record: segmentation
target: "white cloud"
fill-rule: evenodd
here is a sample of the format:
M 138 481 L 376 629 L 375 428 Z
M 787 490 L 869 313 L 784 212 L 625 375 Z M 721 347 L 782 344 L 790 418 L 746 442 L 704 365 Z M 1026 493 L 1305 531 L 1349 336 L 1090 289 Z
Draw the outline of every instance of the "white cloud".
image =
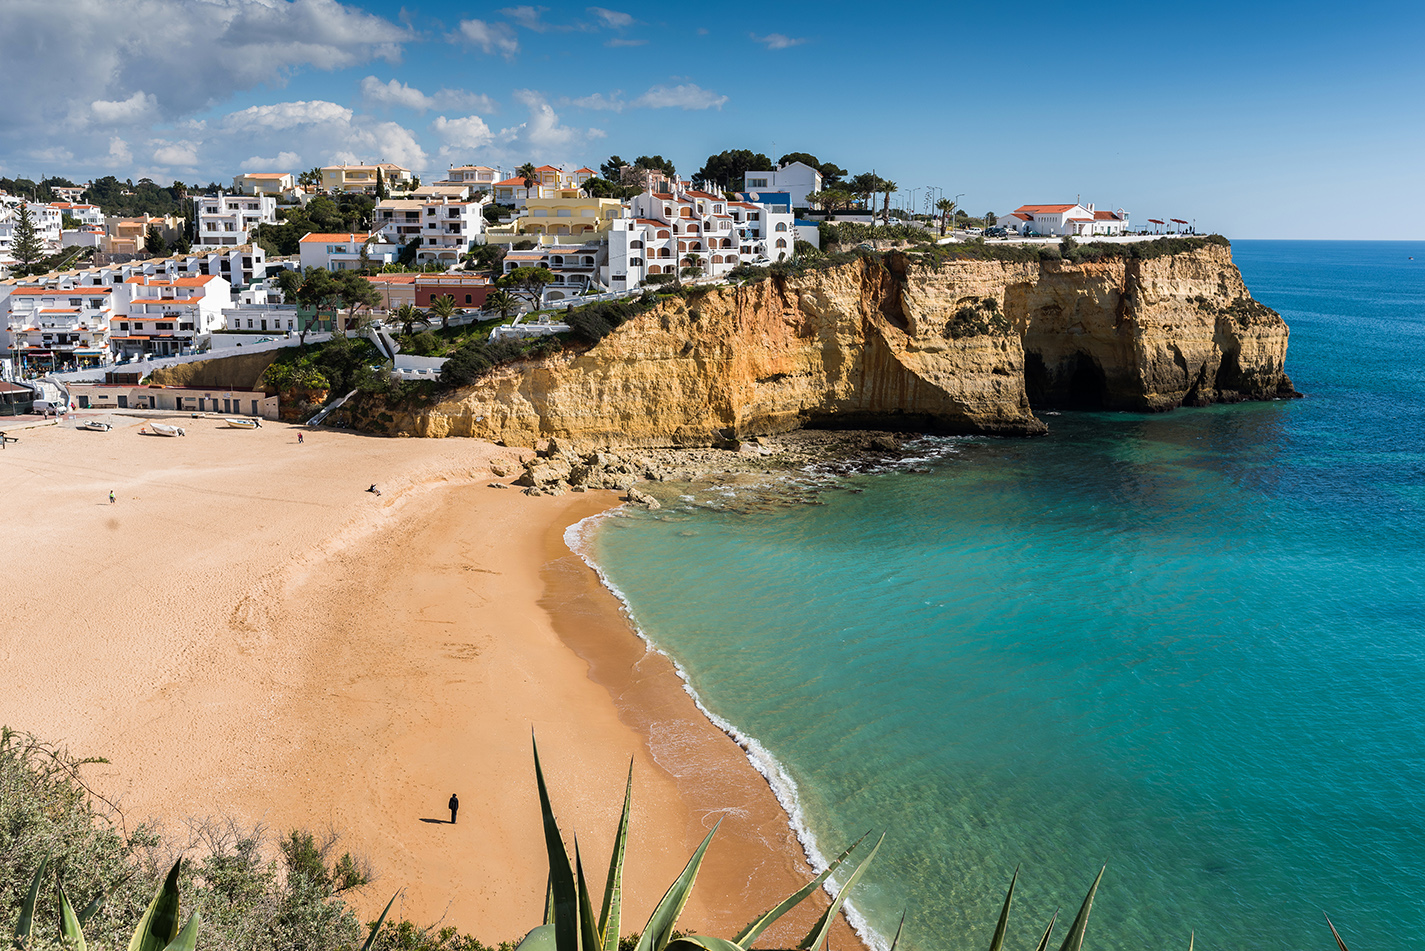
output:
M 157 96 L 137 90 L 125 100 L 96 100 L 91 103 L 91 113 L 94 120 L 104 124 L 116 124 L 131 123 L 153 117 L 157 112 Z
M 361 82 L 360 87 L 363 98 L 368 104 L 398 106 L 422 113 L 434 109 L 457 110 L 469 110 L 486 112 L 495 111 L 495 102 L 487 96 L 462 90 L 442 89 L 430 96 L 416 88 L 394 79 L 385 84 L 374 76 L 367 76 Z
M 503 129 L 499 133 L 500 141 L 511 146 L 521 145 L 536 151 L 557 153 L 591 139 L 602 138 L 607 134 L 602 130 L 593 128 L 585 129 L 574 128 L 561 124 L 558 116 L 542 94 L 529 89 L 517 89 L 512 94 L 514 99 L 527 107 L 529 111 L 529 119 L 524 123 Z
M 634 18 L 629 14 L 600 7 L 588 7 L 587 12 L 594 15 L 608 27 L 615 29 L 622 29 L 634 24 Z
M 275 103 L 250 107 L 230 114 L 224 120 L 225 127 L 232 129 L 244 129 L 285 130 L 307 125 L 350 122 L 353 116 L 353 110 L 325 100 L 312 100 Z
M 631 104 L 636 107 L 657 108 L 680 108 L 686 110 L 720 109 L 728 100 L 727 95 L 720 95 L 690 83 L 673 86 L 655 85 Z
M 515 21 L 521 26 L 536 32 L 545 32 L 550 29 L 550 25 L 543 22 L 540 17 L 550 8 L 541 6 L 522 5 L 508 8 L 503 8 L 498 12 Z
M 635 47 L 645 45 L 649 42 L 645 39 L 629 39 L 616 37 L 609 40 L 605 43 L 605 46 L 616 48 L 623 47 Z
M 804 38 L 794 38 L 778 33 L 773 33 L 762 37 L 754 33 L 749 34 L 754 41 L 766 45 L 769 50 L 779 50 L 802 44 L 808 41 Z
M 587 110 L 620 112 L 632 108 L 680 108 L 686 110 L 720 109 L 728 100 L 727 96 L 717 94 L 691 83 L 672 86 L 662 85 L 655 86 L 631 101 L 623 100 L 621 90 L 606 96 L 602 92 L 572 99 L 566 98 L 559 100 L 559 104 Z
M 289 151 L 280 151 L 275 158 L 266 158 L 259 156 L 252 156 L 241 163 L 240 168 L 243 172 L 252 171 L 290 171 L 298 168 L 303 165 L 300 154 Z
M 519 46 L 513 31 L 507 24 L 491 23 L 478 19 L 462 20 L 459 26 L 460 35 L 467 41 L 479 47 L 487 54 L 492 54 L 497 52 L 508 59 L 518 52 Z
M 472 115 L 461 118 L 449 119 L 441 115 L 431 124 L 430 129 L 449 146 L 455 149 L 471 150 L 486 146 L 494 140 L 494 134 L 480 116 Z
M 621 93 L 617 91 L 607 96 L 597 92 L 588 96 L 571 99 L 561 99 L 560 104 L 588 110 L 621 112 L 628 106 L 627 102 L 619 98 Z
M 109 139 L 107 162 L 111 167 L 120 166 L 126 166 L 132 163 L 132 153 L 125 140 L 118 136 L 114 136 Z
M 174 143 L 161 145 L 153 154 L 153 160 L 157 165 L 169 167 L 176 166 L 191 168 L 198 164 L 197 145 L 186 140 Z

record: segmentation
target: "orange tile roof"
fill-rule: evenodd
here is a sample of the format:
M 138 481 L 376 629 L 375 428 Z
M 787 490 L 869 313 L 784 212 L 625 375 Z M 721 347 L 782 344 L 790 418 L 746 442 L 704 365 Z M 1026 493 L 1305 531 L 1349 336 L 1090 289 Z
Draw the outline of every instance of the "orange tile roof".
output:
M 1122 216 L 1112 211 L 1094 211 L 1094 220 L 1120 220 Z
M 292 173 L 246 173 L 241 177 L 250 178 L 268 178 L 279 179 L 291 174 Z
M 1074 204 L 1059 204 L 1055 205 L 1024 205 L 1017 209 L 1016 212 L 1026 212 L 1032 214 L 1050 214 L 1061 213 L 1077 206 Z
M 389 274 L 385 275 L 368 275 L 367 280 L 372 283 L 401 284 L 414 283 L 416 279 L 416 274 Z
M 375 235 L 371 234 L 341 233 L 309 233 L 300 239 L 298 243 L 333 242 L 364 242 Z
M 137 283 L 145 286 L 164 287 L 202 286 L 218 278 L 218 275 L 202 275 L 173 278 L 161 277 L 154 277 L 150 278 L 142 275 L 137 275 L 129 279 L 126 283 Z
M 712 200 L 723 201 L 724 199 L 720 196 L 698 190 L 693 190 L 688 192 L 689 195 L 707 198 Z
M 55 309 L 41 309 L 38 313 L 45 314 L 76 313 L 79 312 L 77 308 L 57 308 Z
M 543 165 L 536 168 L 536 171 L 560 171 L 560 169 L 554 166 L 550 165 Z
M 597 174 L 593 169 L 585 167 L 574 170 L 576 174 L 582 172 L 588 172 L 593 174 Z
M 494 183 L 496 186 L 518 186 L 522 187 L 525 185 L 525 181 L 523 177 L 516 176 L 512 178 L 507 179 Z

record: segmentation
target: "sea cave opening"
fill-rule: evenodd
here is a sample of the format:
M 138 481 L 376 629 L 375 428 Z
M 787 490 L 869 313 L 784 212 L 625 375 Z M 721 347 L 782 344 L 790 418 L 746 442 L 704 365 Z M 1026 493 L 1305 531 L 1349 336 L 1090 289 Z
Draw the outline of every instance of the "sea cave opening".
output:
M 1039 351 L 1027 351 L 1025 355 L 1025 389 L 1031 406 L 1056 409 L 1101 410 L 1107 406 L 1107 378 L 1102 368 L 1094 358 L 1080 351 L 1072 354 L 1050 370 Z

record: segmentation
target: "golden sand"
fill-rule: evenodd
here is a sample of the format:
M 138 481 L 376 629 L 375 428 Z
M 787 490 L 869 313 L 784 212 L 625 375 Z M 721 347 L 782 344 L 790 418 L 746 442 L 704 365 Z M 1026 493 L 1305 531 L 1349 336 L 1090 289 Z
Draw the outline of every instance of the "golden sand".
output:
M 255 432 L 227 429 L 216 419 L 182 419 L 186 438 L 141 436 L 139 420 L 117 416 L 109 434 L 52 427 L 27 431 L 0 455 L 0 535 L 10 580 L 0 604 L 0 722 L 111 760 L 92 774 L 99 788 L 120 800 L 130 824 L 149 817 L 176 831 L 190 818 L 225 816 L 282 831 L 297 827 L 340 830 L 343 846 L 368 857 L 380 878 L 355 900 L 370 915 L 400 888 L 399 913 L 424 925 L 440 920 L 489 942 L 517 938 L 541 920 L 546 866 L 530 750 L 531 732 L 537 733 L 556 812 L 600 888 L 630 759 L 634 769 L 634 803 L 625 888 L 624 932 L 637 930 L 708 829 L 724 819 L 680 928 L 727 936 L 810 874 L 780 806 L 736 745 L 699 714 L 668 661 L 632 635 L 616 601 L 562 541 L 565 526 L 617 504 L 612 493 L 533 498 L 488 486 L 491 464 L 514 459 L 516 451 L 470 440 L 388 439 L 321 430 L 298 444 L 296 428 L 270 423 Z M 762 942 L 788 947 L 825 905 L 821 896 Z M 445 822 L 450 792 L 460 796 L 459 824 Z M 846 948 L 854 939 L 840 924 L 833 945 Z

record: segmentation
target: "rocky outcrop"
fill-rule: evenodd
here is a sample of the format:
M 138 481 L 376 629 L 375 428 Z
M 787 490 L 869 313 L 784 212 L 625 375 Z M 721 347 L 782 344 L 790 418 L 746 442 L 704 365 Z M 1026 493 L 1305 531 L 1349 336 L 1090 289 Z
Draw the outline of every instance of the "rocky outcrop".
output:
M 1211 245 L 1147 260 L 1118 257 L 1094 262 L 957 260 L 933 266 L 903 252 L 738 287 L 704 288 L 640 314 L 589 349 L 496 369 L 473 385 L 416 412 L 381 411 L 386 430 L 422 436 L 472 436 L 524 447 L 551 437 L 585 446 L 704 446 L 805 427 L 854 428 L 1018 435 L 1044 432 L 1030 405 L 1163 410 L 1180 405 L 1295 395 L 1283 370 L 1289 330 L 1279 316 L 1251 299 L 1225 245 Z

